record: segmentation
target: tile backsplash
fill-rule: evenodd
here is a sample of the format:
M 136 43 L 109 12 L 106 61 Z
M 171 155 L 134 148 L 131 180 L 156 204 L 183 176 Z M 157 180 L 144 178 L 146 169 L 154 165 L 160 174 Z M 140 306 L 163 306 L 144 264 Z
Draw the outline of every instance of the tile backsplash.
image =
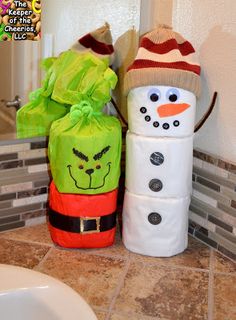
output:
M 190 220 L 189 231 L 192 235 L 216 249 L 232 259 L 236 260 L 236 165 L 220 159 L 213 155 L 208 154 L 199 150 L 194 150 L 193 185 L 192 201 L 190 206 L 189 217 Z
M 0 231 L 4 231 L 8 230 L 40 223 L 45 221 L 48 196 L 48 188 L 50 180 L 50 169 L 47 154 L 47 138 L 41 137 L 24 140 L 20 140 L 4 141 L 0 142 Z M 232 259 L 236 260 L 236 166 L 199 150 L 194 150 L 193 185 L 193 191 L 191 204 L 189 214 L 189 233 Z M 122 177 L 120 187 L 118 212 L 121 214 L 124 188 L 125 154 L 125 128 L 123 131 L 123 143 L 121 167 L 122 167 Z
M 0 231 L 2 231 L 40 223 L 45 221 L 46 213 L 46 206 L 48 198 L 48 187 L 50 179 L 50 172 L 47 155 L 47 139 L 42 137 L 24 140 L 1 141 L 0 146 Z

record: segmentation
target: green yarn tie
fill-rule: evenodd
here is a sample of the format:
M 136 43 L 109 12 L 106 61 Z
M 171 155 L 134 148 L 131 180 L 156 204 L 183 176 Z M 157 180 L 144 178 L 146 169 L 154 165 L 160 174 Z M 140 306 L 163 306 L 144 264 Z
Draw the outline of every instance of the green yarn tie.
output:
M 79 104 L 73 105 L 70 110 L 70 118 L 73 123 L 77 123 L 81 117 L 88 118 L 86 119 L 91 119 L 92 116 L 101 115 L 101 112 L 95 112 L 90 102 L 86 100 L 82 100 Z

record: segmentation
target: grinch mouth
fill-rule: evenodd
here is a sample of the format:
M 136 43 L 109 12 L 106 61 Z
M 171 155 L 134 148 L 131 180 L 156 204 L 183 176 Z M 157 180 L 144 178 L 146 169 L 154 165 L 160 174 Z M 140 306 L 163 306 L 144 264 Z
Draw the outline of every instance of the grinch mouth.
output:
M 102 188 L 105 184 L 107 176 L 109 175 L 111 168 L 111 162 L 107 162 L 108 170 L 106 174 L 103 178 L 103 181 L 101 185 L 97 187 L 93 187 L 91 186 L 92 184 L 92 175 L 89 175 L 90 179 L 89 182 L 89 186 L 86 188 L 82 188 L 84 187 L 79 186 L 77 181 L 74 177 L 72 173 L 72 167 L 73 166 L 69 165 L 67 167 L 69 171 L 69 174 L 73 181 L 74 181 L 76 188 L 83 190 L 94 190 Z

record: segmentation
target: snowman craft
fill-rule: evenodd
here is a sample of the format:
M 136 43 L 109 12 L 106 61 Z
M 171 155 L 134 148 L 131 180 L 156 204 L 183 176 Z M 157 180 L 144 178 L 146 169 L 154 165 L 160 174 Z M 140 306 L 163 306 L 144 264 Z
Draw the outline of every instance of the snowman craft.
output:
M 143 36 L 135 61 L 128 69 L 125 79 L 125 92 L 128 96 L 128 115 L 129 129 L 126 139 L 127 144 L 126 177 L 126 187 L 123 212 L 123 241 L 126 247 L 131 251 L 145 255 L 165 257 L 176 255 L 186 249 L 188 238 L 188 211 L 190 202 L 192 171 L 193 136 L 196 105 L 196 99 L 200 94 L 200 66 L 195 60 L 195 51 L 191 44 L 180 35 L 167 26 L 161 26 Z

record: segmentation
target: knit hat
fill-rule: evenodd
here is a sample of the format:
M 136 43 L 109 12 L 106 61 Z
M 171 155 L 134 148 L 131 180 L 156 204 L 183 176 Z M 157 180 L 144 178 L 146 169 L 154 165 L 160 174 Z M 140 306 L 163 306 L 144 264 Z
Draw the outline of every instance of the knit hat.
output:
M 105 25 L 87 34 L 81 38 L 73 45 L 71 49 L 77 51 L 81 52 L 85 51 L 89 51 L 94 54 L 100 58 L 109 58 L 110 65 L 113 63 L 114 59 L 114 48 L 112 44 L 112 38 L 110 30 L 110 27 L 108 23 L 105 23 Z
M 193 92 L 198 98 L 200 94 L 200 66 L 194 59 L 195 51 L 190 42 L 184 39 L 180 34 L 175 32 L 169 27 L 165 25 L 160 25 L 154 30 L 144 35 L 141 41 L 136 58 L 133 63 L 128 69 L 125 78 L 124 88 L 126 96 L 132 88 L 153 85 L 158 85 L 178 87 Z

